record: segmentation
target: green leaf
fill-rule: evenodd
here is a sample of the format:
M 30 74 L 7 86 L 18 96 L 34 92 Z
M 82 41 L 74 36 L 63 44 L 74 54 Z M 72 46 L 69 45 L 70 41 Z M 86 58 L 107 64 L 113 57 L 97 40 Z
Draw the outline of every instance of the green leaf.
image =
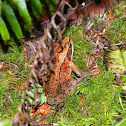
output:
M 45 95 L 42 86 L 40 84 L 36 84 L 37 87 L 35 88 L 38 89 L 38 93 L 41 94 L 40 98 L 39 98 L 38 105 L 42 105 L 44 102 L 45 101 Z M 35 86 L 33 84 L 31 84 L 30 88 L 32 91 L 28 91 L 29 94 L 32 98 L 35 98 L 35 94 L 33 93 L 34 92 L 34 88 L 33 87 Z M 31 99 L 30 97 L 27 96 L 28 99 L 31 105 L 33 103 L 33 99 Z M 24 101 L 27 104 L 27 100 Z M 33 92 L 32 91 L 33 91 Z M 23 94 L 24 94 L 24 93 Z
M 56 0 L 46 0 L 47 4 L 48 2 L 50 6 L 50 10 L 55 9 L 56 9 L 57 5 L 55 1 Z
M 6 41 L 10 39 L 10 35 L 7 28 L 5 23 L 3 19 L 2 18 L 1 16 L 0 19 L 0 33 L 3 40 Z
M 2 7 L 3 12 L 4 12 L 7 19 L 13 31 L 18 39 L 23 36 L 21 28 L 19 23 L 18 22 L 18 21 L 12 7 L 8 4 L 4 4 Z
M 5 23 L 1 16 L 1 11 L 2 1 L 0 0 L 0 33 L 3 40 L 6 41 L 10 39 L 10 35 Z
M 34 15 L 37 19 L 41 18 L 42 10 L 42 6 L 40 0 L 30 0 L 32 10 Z
M 8 119 L 6 120 L 5 120 L 1 122 L 0 121 L 0 126 L 12 126 L 12 120 Z
M 24 23 L 24 28 L 27 30 L 31 29 L 31 22 L 32 24 L 31 20 L 27 7 L 25 0 L 13 0 L 13 2 L 16 6 L 18 10 L 19 14 L 24 21 L 25 25 Z
M 124 74 L 124 72 L 126 69 L 126 50 L 125 49 L 126 45 L 125 44 L 121 45 L 122 44 L 118 45 L 112 45 L 105 54 L 106 56 L 106 60 L 105 61 L 109 68 L 116 73 L 123 74 Z
M 0 17 L 1 15 L 1 9 L 2 1 L 0 0 Z

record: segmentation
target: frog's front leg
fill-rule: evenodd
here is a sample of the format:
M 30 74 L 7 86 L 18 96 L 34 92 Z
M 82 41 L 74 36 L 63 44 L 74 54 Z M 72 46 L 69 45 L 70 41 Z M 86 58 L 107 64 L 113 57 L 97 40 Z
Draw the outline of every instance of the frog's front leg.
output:
M 70 65 L 74 73 L 79 77 L 80 77 L 84 74 L 84 70 L 80 68 L 79 68 L 72 62 L 71 61 Z
M 70 64 L 73 70 L 73 71 L 78 77 L 83 78 L 88 77 L 86 76 L 91 76 L 92 74 L 92 72 L 87 70 L 86 71 L 82 69 L 77 67 L 72 61 L 71 64 Z

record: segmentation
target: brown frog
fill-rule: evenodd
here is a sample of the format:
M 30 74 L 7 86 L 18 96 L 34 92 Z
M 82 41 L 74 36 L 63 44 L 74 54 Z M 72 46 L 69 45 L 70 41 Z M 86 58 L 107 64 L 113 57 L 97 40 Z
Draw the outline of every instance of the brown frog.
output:
M 70 79 L 71 77 L 71 73 L 73 72 L 78 76 L 82 78 L 86 75 L 86 76 L 91 74 L 88 72 L 84 72 L 84 70 L 79 68 L 76 66 L 75 65 L 72 60 L 73 52 L 73 41 L 71 37 L 67 37 L 62 40 L 63 45 L 61 49 L 60 43 L 55 46 L 56 53 L 54 62 L 54 66 L 51 71 L 50 79 L 46 87 L 47 95 L 48 93 L 47 103 L 52 104 L 56 104 L 62 102 L 63 102 L 64 99 L 66 94 L 69 96 L 74 88 L 79 84 L 79 80 L 81 79 Z

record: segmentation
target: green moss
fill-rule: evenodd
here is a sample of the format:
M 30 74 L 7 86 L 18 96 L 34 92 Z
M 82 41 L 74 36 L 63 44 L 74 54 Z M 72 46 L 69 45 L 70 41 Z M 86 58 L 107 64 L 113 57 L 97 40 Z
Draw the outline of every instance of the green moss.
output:
M 83 27 L 81 26 L 76 25 L 72 27 L 67 27 L 67 28 L 64 33 L 63 36 L 64 37 L 68 36 L 72 37 L 75 42 L 77 40 L 78 41 L 82 39 L 83 35 Z
M 3 62 L 4 62 L 4 67 L 0 72 L 0 113 L 0 120 L 1 120 L 13 117 L 16 112 L 17 114 L 18 108 L 18 107 L 20 104 L 21 100 L 22 92 L 25 87 L 25 84 L 27 80 L 29 73 L 29 68 L 25 66 L 24 61 L 25 63 L 24 52 L 22 46 L 19 47 L 14 41 L 12 38 L 9 44 L 8 52 L 4 53 L 1 46 L 0 51 L 1 54 L 0 57 L 0 61 Z M 9 91 L 6 103 L 5 114 L 1 114 L 3 113 L 3 107 L 5 100 L 6 94 L 7 96 L 7 91 L 9 88 Z
M 109 38 L 109 41 L 113 44 L 117 44 L 123 42 L 125 42 L 126 38 L 126 20 L 122 20 L 125 19 L 122 17 L 125 17 L 126 13 L 126 11 L 124 7 L 123 8 L 123 4 L 121 5 L 119 5 L 118 9 L 116 9 L 114 10 L 115 16 L 116 16 L 110 24 L 110 26 L 108 28 L 108 33 L 107 34 Z

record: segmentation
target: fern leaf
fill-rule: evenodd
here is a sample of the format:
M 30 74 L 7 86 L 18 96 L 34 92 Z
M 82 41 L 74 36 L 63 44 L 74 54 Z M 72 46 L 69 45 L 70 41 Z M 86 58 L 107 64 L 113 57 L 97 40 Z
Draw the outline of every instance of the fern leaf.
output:
M 23 36 L 23 34 L 19 23 L 18 22 L 18 21 L 12 7 L 8 4 L 4 4 L 2 7 L 3 12 L 4 12 L 7 19 L 14 33 L 18 39 Z
M 25 24 L 24 23 L 24 28 L 27 30 L 31 29 L 31 21 L 30 14 L 29 14 L 27 6 L 25 0 L 13 0 L 13 2 L 16 6 L 18 10 L 19 14 L 23 20 Z

